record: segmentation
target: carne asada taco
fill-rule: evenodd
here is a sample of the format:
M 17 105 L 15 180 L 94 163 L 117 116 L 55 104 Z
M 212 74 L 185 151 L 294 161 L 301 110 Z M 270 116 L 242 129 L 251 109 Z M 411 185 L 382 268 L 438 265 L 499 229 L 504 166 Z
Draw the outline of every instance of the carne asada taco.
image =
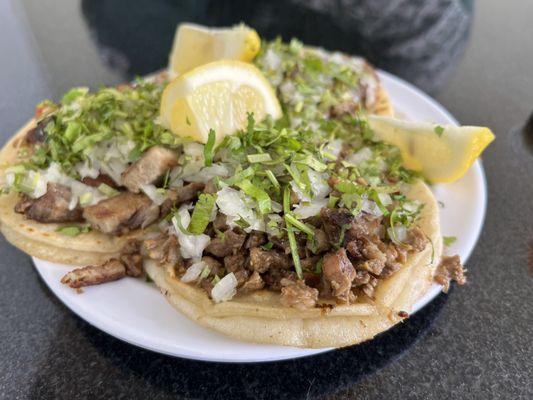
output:
M 219 60 L 185 71 L 178 68 L 179 76 L 170 82 L 165 74 L 116 88 L 104 88 L 92 93 L 85 88 L 72 89 L 58 104 L 47 101 L 38 105 L 36 117 L 13 138 L 0 153 L 3 193 L 0 197 L 0 230 L 11 243 L 33 256 L 61 263 L 91 265 L 68 272 L 61 281 L 74 288 L 112 281 L 127 276 L 140 276 L 145 271 L 176 309 L 202 325 L 241 340 L 307 347 L 347 346 L 370 338 L 408 316 L 412 307 L 436 277 L 445 285 L 451 278 L 464 283 L 463 271 L 458 258 L 446 259 L 447 270 L 437 274 L 443 248 L 437 203 L 422 177 L 424 163 L 418 163 L 414 145 L 404 145 L 396 132 L 406 127 L 374 131 L 372 125 L 389 127 L 389 119 L 376 120 L 368 115 L 392 116 L 392 106 L 375 72 L 363 59 L 306 47 L 294 39 L 289 45 L 278 40 L 264 44 L 250 57 L 249 40 L 243 40 L 244 58 L 233 55 L 234 61 Z M 451 160 L 466 170 L 486 145 L 474 140 L 477 148 Z M 412 164 L 419 172 L 405 167 L 406 155 Z M 439 140 L 445 128 L 435 127 Z M 247 28 L 240 26 L 237 33 L 245 35 Z M 214 31 L 219 45 L 221 32 Z M 204 38 L 212 31 L 200 31 Z

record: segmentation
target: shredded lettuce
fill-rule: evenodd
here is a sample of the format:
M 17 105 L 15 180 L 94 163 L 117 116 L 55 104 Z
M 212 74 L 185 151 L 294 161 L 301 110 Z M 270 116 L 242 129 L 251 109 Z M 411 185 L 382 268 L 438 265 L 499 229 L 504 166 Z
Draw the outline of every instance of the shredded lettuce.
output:
M 290 206 L 290 189 L 287 185 L 284 190 L 283 201 L 283 205 L 288 239 L 295 270 L 299 278 L 303 280 L 303 275 L 302 271 L 301 264 L 294 232 L 291 222 L 287 218 L 291 211 Z
M 215 142 L 216 138 L 216 134 L 214 130 L 210 128 L 208 136 L 208 139 L 204 147 L 204 165 L 207 167 L 211 166 L 213 161 Z
M 247 155 L 247 158 L 250 163 L 260 163 L 270 161 L 272 160 L 270 155 L 267 153 L 256 153 L 258 154 L 253 154 Z
M 248 179 L 244 179 L 237 184 L 238 187 L 242 189 L 244 193 L 250 196 L 256 200 L 258 205 L 258 208 L 261 214 L 266 214 L 272 212 L 272 203 L 268 193 L 256 186 Z
M 90 226 L 89 226 L 68 225 L 70 226 L 63 226 L 56 229 L 56 233 L 57 232 L 63 235 L 73 237 L 78 235 L 82 233 L 86 233 L 90 231 L 91 230 Z
M 215 205 L 216 195 L 210 194 L 200 194 L 194 208 L 188 228 L 188 232 L 195 235 L 202 234 L 205 230 L 209 222 L 210 216 Z

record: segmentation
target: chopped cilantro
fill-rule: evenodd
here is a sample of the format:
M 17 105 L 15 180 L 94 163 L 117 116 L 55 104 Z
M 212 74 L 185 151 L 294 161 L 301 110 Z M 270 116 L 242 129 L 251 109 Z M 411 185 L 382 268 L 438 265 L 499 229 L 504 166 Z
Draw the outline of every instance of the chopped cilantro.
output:
M 440 138 L 444 132 L 445 128 L 439 125 L 437 125 L 438 126 L 435 126 L 434 131 Z
M 88 226 L 83 226 L 72 225 L 68 226 L 58 227 L 55 231 L 63 235 L 73 237 L 78 235 L 82 233 L 86 233 L 90 231 L 92 229 Z
M 444 236 L 443 239 L 444 246 L 448 247 L 450 246 L 457 241 L 457 237 L 453 236 Z
M 274 243 L 272 242 L 267 242 L 266 244 L 261 247 L 265 250 L 271 250 L 273 247 Z

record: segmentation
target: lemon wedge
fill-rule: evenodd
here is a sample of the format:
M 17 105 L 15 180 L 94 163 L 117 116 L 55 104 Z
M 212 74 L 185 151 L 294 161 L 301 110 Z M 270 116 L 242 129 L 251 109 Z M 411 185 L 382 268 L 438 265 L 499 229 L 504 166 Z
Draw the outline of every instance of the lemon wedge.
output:
M 219 143 L 226 135 L 230 135 L 247 126 L 247 113 L 253 113 L 255 120 L 260 121 L 270 114 L 275 120 L 282 116 L 280 104 L 271 85 L 259 70 L 251 64 L 239 61 L 229 61 L 225 60 L 214 62 L 200 66 L 176 78 L 168 84 L 162 95 L 160 114 L 162 124 L 168 128 L 175 134 L 182 137 L 189 137 L 201 143 L 206 143 L 211 128 L 216 132 L 216 142 Z
M 451 183 L 462 177 L 487 146 L 495 139 L 494 135 L 488 127 L 442 125 L 420 122 L 414 122 L 388 117 L 369 115 L 368 122 L 376 137 L 399 148 L 403 159 L 404 165 L 408 168 L 419 171 L 431 182 Z
M 226 59 L 227 60 L 237 60 L 247 62 L 251 61 L 257 54 L 260 49 L 260 39 L 256 31 L 242 24 L 229 28 L 209 28 L 194 24 L 184 23 L 177 28 L 169 61 L 169 69 L 171 77 L 182 74 L 198 66 L 215 61 Z

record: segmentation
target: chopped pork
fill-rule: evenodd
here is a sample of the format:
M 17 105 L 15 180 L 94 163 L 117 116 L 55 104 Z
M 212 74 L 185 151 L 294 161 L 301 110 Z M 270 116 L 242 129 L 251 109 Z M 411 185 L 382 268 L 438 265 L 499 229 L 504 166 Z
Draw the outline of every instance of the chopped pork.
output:
M 140 192 L 143 185 L 153 184 L 164 175 L 164 173 L 178 164 L 177 156 L 175 152 L 162 146 L 155 146 L 144 152 L 140 158 L 126 169 L 122 174 L 122 184 L 127 187 L 129 191 L 136 193 Z
M 90 223 L 92 227 L 104 233 L 113 234 L 124 234 L 131 230 L 148 226 L 159 218 L 159 207 L 151 202 L 149 198 L 142 194 L 135 194 L 126 192 L 102 201 L 94 205 L 86 207 L 83 212 L 83 217 Z

